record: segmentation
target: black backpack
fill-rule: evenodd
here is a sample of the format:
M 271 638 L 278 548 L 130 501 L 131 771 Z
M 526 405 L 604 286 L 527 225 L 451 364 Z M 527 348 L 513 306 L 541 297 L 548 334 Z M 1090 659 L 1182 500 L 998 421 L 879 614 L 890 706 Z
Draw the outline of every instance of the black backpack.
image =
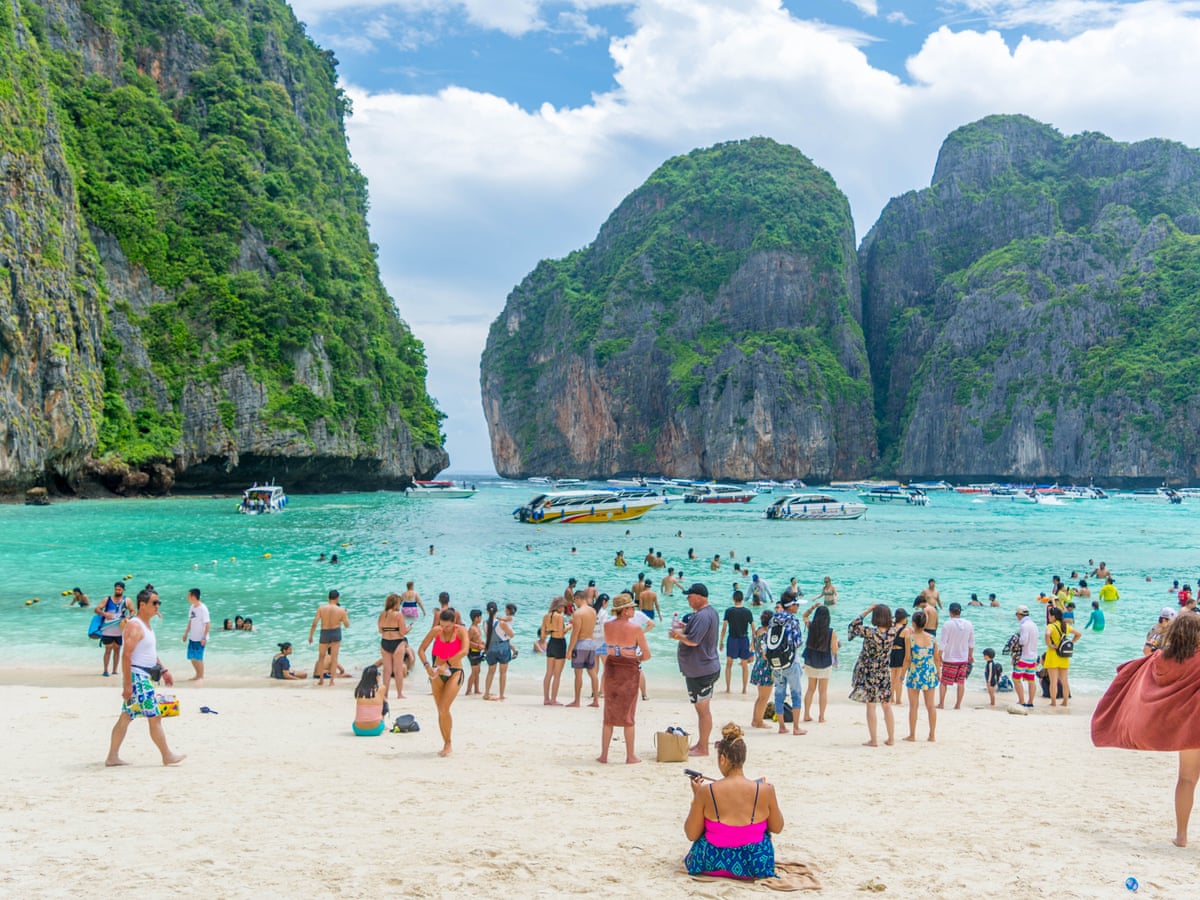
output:
M 772 620 L 765 637 L 764 644 L 764 655 L 767 662 L 772 669 L 779 670 L 786 669 L 792 665 L 795 657 L 795 646 L 784 621 Z
M 1073 655 L 1074 645 L 1070 630 L 1061 624 L 1058 627 L 1060 637 L 1056 649 L 1057 654 L 1063 658 L 1069 658 Z

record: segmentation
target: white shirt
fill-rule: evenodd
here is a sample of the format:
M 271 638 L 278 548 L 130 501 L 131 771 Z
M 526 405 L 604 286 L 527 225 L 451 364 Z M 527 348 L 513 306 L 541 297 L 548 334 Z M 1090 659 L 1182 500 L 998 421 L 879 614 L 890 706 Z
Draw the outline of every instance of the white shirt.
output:
M 952 663 L 962 663 L 967 661 L 971 651 L 974 647 L 974 633 L 972 623 L 960 617 L 951 616 L 943 622 L 938 636 L 941 644 L 943 660 Z
M 1021 648 L 1021 659 L 1027 662 L 1036 661 L 1038 657 L 1038 630 L 1031 617 L 1027 615 L 1021 618 L 1018 631 Z
M 201 602 L 191 606 L 189 611 L 188 640 L 198 642 L 205 640 L 205 634 L 210 622 L 210 614 L 206 605 Z

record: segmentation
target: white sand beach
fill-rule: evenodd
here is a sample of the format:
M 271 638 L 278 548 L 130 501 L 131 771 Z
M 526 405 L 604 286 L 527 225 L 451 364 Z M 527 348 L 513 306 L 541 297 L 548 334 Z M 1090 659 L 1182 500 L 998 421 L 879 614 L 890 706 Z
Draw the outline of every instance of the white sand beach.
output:
M 166 722 L 171 748 L 188 755 L 181 767 L 163 768 L 142 722 L 134 723 L 122 754 L 129 767 L 104 768 L 110 728 L 120 706 L 119 681 L 91 687 L 94 676 L 21 673 L 0 672 L 0 692 L 7 719 L 0 757 L 5 785 L 0 801 L 0 894 L 11 897 L 77 896 L 81 891 L 156 897 L 363 896 L 600 896 L 733 897 L 767 890 L 734 883 L 698 883 L 677 872 L 688 845 L 681 828 L 691 794 L 680 764 L 654 763 L 653 731 L 676 723 L 692 731 L 695 721 L 680 682 L 652 684 L 652 700 L 639 706 L 638 765 L 598 764 L 599 710 L 543 707 L 538 683 L 518 682 L 505 704 L 460 697 L 455 706 L 455 756 L 441 760 L 433 701 L 417 678 L 392 712 L 414 712 L 422 731 L 359 739 L 350 732 L 352 681 L 329 690 L 306 683 L 178 685 L 183 714 Z M 775 782 L 788 825 L 775 842 L 778 860 L 808 862 L 822 880 L 824 897 L 859 897 L 871 881 L 896 897 L 1035 896 L 1078 897 L 1125 896 L 1125 878 L 1137 877 L 1143 896 L 1194 896 L 1200 833 L 1189 850 L 1171 846 L 1176 755 L 1094 749 L 1088 736 L 1090 704 L 1080 701 L 1067 715 L 1040 708 L 1027 717 L 984 708 L 986 694 L 972 690 L 962 711 L 942 713 L 935 745 L 925 742 L 922 718 L 917 743 L 866 749 L 863 709 L 838 693 L 825 725 L 812 724 L 802 738 L 750 729 L 747 774 Z M 750 699 L 718 693 L 714 721 L 749 722 Z M 718 775 L 715 760 L 694 765 Z

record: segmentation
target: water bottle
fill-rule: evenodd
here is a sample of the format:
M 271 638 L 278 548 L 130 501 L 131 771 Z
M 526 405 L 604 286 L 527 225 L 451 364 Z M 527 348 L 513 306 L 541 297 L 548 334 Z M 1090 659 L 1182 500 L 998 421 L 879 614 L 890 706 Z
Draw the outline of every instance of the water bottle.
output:
M 673 617 L 672 623 L 670 629 L 670 633 L 678 633 L 682 628 L 682 621 L 677 611 Z

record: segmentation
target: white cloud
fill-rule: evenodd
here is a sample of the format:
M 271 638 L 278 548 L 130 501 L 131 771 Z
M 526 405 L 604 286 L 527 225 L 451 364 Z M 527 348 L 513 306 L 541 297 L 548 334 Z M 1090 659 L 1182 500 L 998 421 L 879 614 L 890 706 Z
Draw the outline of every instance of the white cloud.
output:
M 878 15 L 878 5 L 877 0 L 846 0 L 853 6 L 865 15 L 870 17 L 874 17 Z
M 356 113 L 348 124 L 354 156 L 370 179 L 373 237 L 381 245 L 381 263 L 400 310 L 427 345 L 433 392 L 452 419 L 446 426 L 456 467 L 486 457 L 486 434 L 478 397 L 478 361 L 489 322 L 499 313 L 509 290 L 543 257 L 558 257 L 590 241 L 606 215 L 666 157 L 718 141 L 760 134 L 793 144 L 831 172 L 850 198 L 860 238 L 890 197 L 928 183 L 939 145 L 950 130 L 990 113 L 1023 112 L 1069 132 L 1097 129 L 1124 141 L 1160 136 L 1200 145 L 1200 96 L 1189 87 L 1200 82 L 1200 25 L 1186 4 L 1140 3 L 1105 25 L 1056 40 L 1023 38 L 1010 47 L 999 33 L 940 28 L 907 63 L 911 84 L 872 67 L 852 38 L 787 14 L 775 0 L 642 0 L 631 12 L 633 31 L 610 44 L 617 87 L 580 107 L 526 110 L 500 97 L 453 87 L 430 96 L 351 91 Z M 507 4 L 510 14 L 537 9 L 533 2 Z
M 565 15 L 568 21 L 575 18 L 577 28 L 582 11 L 601 7 L 629 5 L 632 0 L 519 0 L 293 0 L 292 6 L 298 19 L 312 24 L 350 14 L 386 8 L 401 16 L 430 15 L 442 17 L 457 13 L 462 14 L 468 22 L 482 29 L 497 30 L 513 37 L 550 27 L 543 17 L 543 7 L 553 7 L 560 23 Z M 582 22 L 585 33 L 588 28 L 585 17 Z M 565 11 L 558 9 L 565 5 L 573 8 Z
M 1138 2 L 1123 0 L 951 0 L 958 6 L 983 18 L 990 28 L 1017 29 L 1037 26 L 1044 27 L 1066 34 L 1074 34 L 1090 28 L 1105 27 L 1126 19 L 1166 12 L 1177 15 L 1189 15 L 1200 11 L 1200 4 L 1194 0 L 1142 0 Z

